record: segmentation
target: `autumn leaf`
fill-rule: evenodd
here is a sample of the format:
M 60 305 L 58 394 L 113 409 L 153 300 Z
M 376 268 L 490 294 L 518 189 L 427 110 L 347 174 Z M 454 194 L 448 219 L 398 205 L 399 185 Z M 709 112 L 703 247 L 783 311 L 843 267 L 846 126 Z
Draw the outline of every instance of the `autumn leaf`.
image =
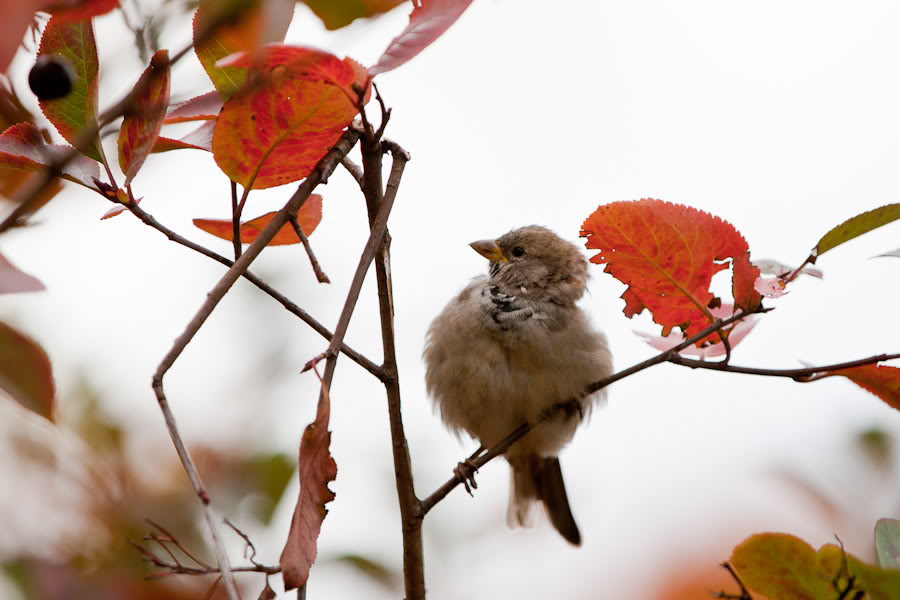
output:
M 832 229 L 821 238 L 812 252 L 808 261 L 815 264 L 817 258 L 826 252 L 852 239 L 896 220 L 900 218 L 900 203 L 894 203 L 862 213 L 851 218 Z
M 16 267 L 0 253 L 0 294 L 25 292 L 40 291 L 46 290 L 44 285 L 36 278 L 20 270 Z
M 21 123 L 6 129 L 0 136 L 0 166 L 35 172 L 44 172 L 50 163 L 72 150 L 67 146 L 47 144 L 38 128 L 30 123 Z M 83 156 L 75 156 L 62 170 L 61 176 L 66 179 L 93 189 L 92 180 L 99 177 L 99 167 L 96 162 Z
M 708 358 L 725 355 L 727 350 L 719 337 L 711 336 L 706 338 L 696 345 L 692 345 L 680 351 L 679 354 L 704 358 Z M 753 330 L 759 319 L 759 314 L 750 314 L 724 330 L 732 350 Z M 667 336 L 656 336 L 637 331 L 635 332 L 638 336 L 642 337 L 647 344 L 656 349 L 662 351 L 668 350 L 684 342 L 687 338 L 682 333 L 672 332 Z M 731 317 L 734 313 L 734 307 L 730 304 L 725 304 L 709 310 L 715 318 L 724 319 Z
M 63 0 L 55 2 L 51 0 L 50 5 L 51 6 L 41 9 L 51 14 L 62 24 L 73 22 L 82 21 L 107 13 L 111 11 L 119 6 L 119 0 L 82 0 L 75 2 Z
M 215 127 L 215 120 L 209 120 L 179 139 L 174 139 L 161 136 L 157 138 L 151 151 L 153 153 L 157 153 L 180 149 L 198 149 L 212 152 L 212 140 Z
M 213 153 L 218 166 L 232 179 L 246 188 L 267 188 L 285 184 L 305 178 L 320 160 L 337 141 L 358 112 L 354 84 L 365 87 L 367 76 L 364 69 L 347 57 L 343 61 L 328 53 L 308 48 L 278 45 L 265 47 L 265 55 L 255 59 L 246 54 L 234 56 L 227 63 L 238 66 L 258 65 L 260 81 L 228 100 L 218 117 L 213 139 Z
M 728 268 L 727 258 L 738 262 L 732 278 L 737 308 L 748 311 L 758 306 L 760 297 L 752 288 L 759 276 L 759 270 L 748 263 L 748 245 L 737 230 L 725 221 L 693 208 L 651 199 L 630 202 L 616 202 L 600 206 L 582 225 L 581 236 L 587 238 L 586 248 L 600 250 L 590 261 L 596 264 L 607 264 L 604 270 L 628 286 L 622 297 L 626 300 L 625 316 L 632 317 L 647 308 L 652 314 L 654 321 L 663 326 L 662 335 L 667 336 L 676 325 L 689 337 L 699 332 L 714 320 L 709 308 L 721 302 L 708 290 L 713 274 Z
M 321 221 L 322 213 L 322 197 L 317 194 L 311 194 L 298 210 L 297 218 L 302 230 L 307 236 L 311 235 Z M 233 237 L 233 227 L 231 219 L 194 219 L 193 222 L 195 226 L 215 236 L 231 241 Z M 246 222 L 242 222 L 240 228 L 242 244 L 251 244 L 277 213 L 271 212 Z M 295 244 L 301 243 L 291 224 L 287 222 L 269 243 L 270 246 Z
M 772 275 L 780 279 L 787 279 L 796 269 L 796 267 L 792 267 L 773 259 L 758 259 L 752 261 L 752 264 L 760 269 L 761 274 L 766 275 Z M 824 279 L 824 274 L 821 269 L 813 267 L 803 267 L 800 271 L 798 275 L 808 275 L 820 279 Z
M 454 23 L 471 4 L 473 0 L 421 0 L 420 4 L 414 7 L 410 17 L 410 22 L 403 32 L 392 40 L 376 64 L 368 69 L 372 76 L 392 70 L 407 62 L 436 40 Z
M 320 18 L 327 30 L 335 30 L 344 27 L 359 18 L 370 17 L 384 13 L 407 1 L 405 0 L 352 0 L 348 1 L 322 0 L 300 0 L 305 4 Z
M 69 143 L 74 145 L 79 135 L 87 128 L 95 125 L 97 117 L 99 65 L 93 27 L 90 20 L 70 22 L 54 16 L 49 21 L 43 33 L 39 49 L 39 56 L 54 54 L 60 55 L 70 63 L 75 75 L 71 92 L 62 98 L 50 100 L 40 100 L 39 104 L 43 113 Z M 99 137 L 91 144 L 84 148 L 83 153 L 99 162 L 103 161 Z
M 54 421 L 55 403 L 55 387 L 52 374 L 52 367 L 45 351 L 32 339 L 5 324 L 0 323 L 0 388 L 21 405 L 27 409 L 51 421 Z
M 300 494 L 295 509 L 287 541 L 280 560 L 286 591 L 305 585 L 309 575 L 309 571 L 317 556 L 317 541 L 322 524 L 328 512 L 324 505 L 334 499 L 335 495 L 328 487 L 328 483 L 336 479 L 337 467 L 330 453 L 331 434 L 328 430 L 330 411 L 330 403 L 327 391 L 323 384 L 323 392 L 320 396 L 315 421 L 307 426 L 301 439 L 299 457 Z
M 847 368 L 820 374 L 820 378 L 832 376 L 844 376 L 876 396 L 893 408 L 900 410 L 900 368 L 874 364 Z
M 194 50 L 221 98 L 227 100 L 246 83 L 248 74 L 247 66 L 216 66 L 218 60 L 235 53 L 245 51 L 254 51 L 264 44 L 277 43 L 283 41 L 292 19 L 295 2 L 286 0 L 230 0 L 226 3 L 219 0 L 203 0 L 194 16 L 193 24 Z M 216 21 L 222 21 L 211 34 L 203 35 L 204 30 Z
M 847 586 L 849 578 L 853 577 L 854 590 L 864 589 L 869 600 L 887 600 L 896 598 L 900 590 L 900 570 L 882 568 L 867 564 L 833 544 L 826 544 L 816 551 L 803 540 L 792 535 L 779 533 L 759 533 L 746 539 L 734 549 L 730 562 L 749 589 L 766 596 L 770 600 L 818 600 L 824 598 L 837 598 L 844 589 L 835 585 Z M 842 597 L 855 598 L 853 593 Z
M 216 89 L 191 99 L 175 107 L 167 113 L 163 124 L 169 124 L 189 121 L 204 120 L 214 120 L 222 109 L 223 105 L 223 101 Z
M 167 50 L 158 50 L 153 56 L 148 67 L 143 73 L 136 84 L 134 89 L 143 90 L 136 98 L 133 107 L 125 116 L 118 137 L 119 162 L 121 170 L 126 174 L 125 187 L 129 185 L 151 151 L 159 135 L 168 106 L 170 86 L 170 68 Z

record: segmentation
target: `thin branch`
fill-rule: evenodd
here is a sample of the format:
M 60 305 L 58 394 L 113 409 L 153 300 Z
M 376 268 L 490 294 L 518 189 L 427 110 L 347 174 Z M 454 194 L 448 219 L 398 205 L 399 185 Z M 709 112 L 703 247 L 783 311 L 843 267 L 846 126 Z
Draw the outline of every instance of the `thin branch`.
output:
M 747 313 L 739 312 L 724 320 L 719 319 L 699 333 L 685 340 L 678 345 L 655 356 L 614 374 L 604 379 L 588 385 L 579 397 L 557 404 L 547 411 L 533 424 L 523 423 L 499 443 L 471 462 L 475 469 L 479 469 L 496 457 L 506 452 L 513 444 L 526 435 L 536 426 L 559 411 L 579 404 L 580 400 L 618 381 L 650 367 L 667 361 L 684 349 L 726 326 L 743 318 L 750 314 L 770 312 L 771 308 L 760 307 L 756 310 Z M 464 482 L 465 478 L 456 475 L 443 484 L 429 496 L 421 501 L 419 518 L 422 518 L 455 487 Z
M 289 220 L 297 236 L 303 245 L 309 258 L 312 267 L 319 283 L 331 283 L 326 274 L 322 271 L 321 267 L 312 249 L 307 236 L 300 225 L 296 215 L 290 215 Z
M 241 275 L 278 302 L 287 310 L 299 318 L 328 341 L 332 340 L 333 333 L 304 310 L 268 284 L 255 274 L 247 270 Z M 172 231 L 160 223 L 152 216 L 135 203 L 131 203 L 128 208 L 138 218 L 147 225 L 160 232 L 170 240 L 210 258 L 228 267 L 232 266 L 234 262 Z M 345 344 L 341 344 L 341 352 L 380 380 L 384 379 L 383 369 L 372 361 Z
M 0 234 L 18 224 L 21 218 L 28 212 L 35 200 L 62 171 L 62 169 L 78 156 L 86 148 L 96 140 L 101 129 L 132 109 L 137 99 L 145 93 L 151 82 L 150 78 L 140 79 L 133 89 L 116 103 L 105 111 L 93 122 L 88 124 L 68 151 L 59 155 L 48 164 L 46 168 L 29 179 L 28 183 L 17 193 L 14 201 L 15 207 L 0 223 Z M 209 38 L 219 25 L 237 16 L 250 5 L 244 3 L 234 3 L 235 10 L 223 10 L 195 35 L 193 41 L 174 54 L 169 60 L 169 66 L 174 65 L 192 50 L 194 43 L 202 42 Z
M 729 562 L 724 562 L 719 565 L 726 569 L 734 580 L 738 585 L 741 591 L 741 594 L 732 594 L 722 591 L 713 594 L 713 597 L 725 600 L 753 600 L 749 591 L 737 573 Z
M 811 382 L 822 377 L 815 377 L 820 374 L 838 370 L 868 365 L 889 360 L 900 358 L 900 353 L 895 354 L 882 354 L 852 361 L 828 365 L 795 369 L 773 369 L 746 367 L 731 365 L 720 362 L 708 362 L 687 358 L 677 354 L 666 360 L 671 363 L 695 369 L 704 369 L 743 374 L 790 378 L 799 382 Z
M 232 207 L 232 236 L 233 248 L 235 260 L 239 259 L 242 251 L 240 213 L 238 209 L 237 188 L 237 183 L 233 179 L 230 183 Z
M 405 595 L 408 600 L 420 600 L 425 598 L 422 521 L 418 516 L 421 508 L 415 491 L 408 445 L 403 426 L 398 370 L 396 360 L 390 253 L 390 235 L 386 233 L 378 251 L 378 258 L 375 262 L 385 371 L 387 376 L 384 382 L 386 391 L 396 485 L 400 509 L 403 546 L 403 564 Z M 385 204 L 392 203 L 395 199 L 406 163 L 410 160 L 410 155 L 398 145 L 381 143 L 380 135 L 384 128 L 380 128 L 376 139 L 364 138 L 362 145 L 363 163 L 363 176 L 362 189 L 366 198 L 370 222 L 374 225 Z M 390 151 L 393 159 L 387 184 L 382 193 L 382 176 L 383 156 L 385 151 Z M 383 126 L 387 117 L 383 114 Z
M 294 214 L 324 177 L 331 173 L 344 155 L 348 153 L 359 138 L 361 132 L 352 126 L 343 135 L 334 147 L 324 156 L 290 199 L 260 233 L 256 239 L 215 285 L 196 314 L 162 360 L 153 377 L 152 386 L 165 420 L 169 433 L 186 473 L 201 504 L 210 533 L 225 587 L 231 600 L 238 600 L 238 594 L 227 558 L 209 502 L 209 495 L 179 433 L 162 385 L 164 376 L 209 317 L 214 309 L 238 278 L 244 274 L 251 263 L 287 221 L 290 214 Z M 335 353 L 340 347 L 340 342 L 332 339 Z
M 363 184 L 363 173 L 361 168 L 357 165 L 348 157 L 344 157 L 341 162 L 342 166 L 350 173 L 352 177 L 356 180 L 361 188 Z

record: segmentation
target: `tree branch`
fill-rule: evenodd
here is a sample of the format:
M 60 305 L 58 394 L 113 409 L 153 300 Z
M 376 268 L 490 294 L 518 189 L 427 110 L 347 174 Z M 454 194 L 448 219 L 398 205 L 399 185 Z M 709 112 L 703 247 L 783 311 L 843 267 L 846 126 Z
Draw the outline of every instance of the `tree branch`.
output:
M 271 220 L 256 239 L 230 268 L 214 287 L 201 307 L 163 359 L 153 377 L 152 386 L 165 420 L 171 438 L 196 495 L 200 499 L 203 511 L 213 542 L 224 585 L 230 600 L 238 600 L 238 594 L 216 523 L 209 505 L 210 501 L 208 493 L 179 433 L 163 388 L 163 378 L 168 371 L 211 314 L 219 302 L 239 277 L 243 275 L 251 263 L 288 220 L 289 215 L 294 214 L 322 180 L 328 176 L 359 139 L 360 133 L 356 127 L 351 126 L 334 146 L 320 161 L 281 210 Z M 332 340 L 335 352 L 340 348 L 341 340 L 336 336 Z
M 748 313 L 740 312 L 726 319 L 719 319 L 699 333 L 687 339 L 678 345 L 655 356 L 614 374 L 609 377 L 586 386 L 580 397 L 559 403 L 543 414 L 541 418 L 534 423 L 523 423 L 499 443 L 471 462 L 476 471 L 496 457 L 506 452 L 513 444 L 526 435 L 535 427 L 561 410 L 580 404 L 580 400 L 618 381 L 650 367 L 667 361 L 684 349 L 728 325 L 741 319 L 750 314 L 770 312 L 771 308 L 760 307 L 756 310 Z M 454 488 L 465 481 L 461 476 L 455 475 L 421 502 L 418 518 L 421 519 Z
M 322 270 L 309 242 L 308 238 L 300 225 L 296 215 L 289 216 L 289 221 L 305 249 L 315 274 L 319 283 L 330 283 L 330 280 Z
M 787 377 L 799 382 L 808 382 L 820 379 L 816 375 L 828 372 L 872 364 L 889 360 L 900 358 L 900 353 L 895 354 L 882 354 L 847 362 L 823 366 L 794 369 L 773 369 L 746 367 L 731 365 L 720 362 L 708 362 L 687 358 L 677 354 L 667 359 L 667 362 L 695 369 L 704 369 L 744 374 L 778 377 Z

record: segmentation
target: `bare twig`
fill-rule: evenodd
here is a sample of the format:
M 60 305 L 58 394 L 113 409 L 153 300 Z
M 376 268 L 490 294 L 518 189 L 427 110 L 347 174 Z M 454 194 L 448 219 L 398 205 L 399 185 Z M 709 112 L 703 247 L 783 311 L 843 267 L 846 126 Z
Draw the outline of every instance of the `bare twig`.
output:
M 750 314 L 767 312 L 773 309 L 760 307 L 756 310 L 748 313 L 739 312 L 724 320 L 720 319 L 695 335 L 676 346 L 657 355 L 587 386 L 579 398 L 574 398 L 556 405 L 542 415 L 541 419 L 531 424 L 525 422 L 496 445 L 471 462 L 473 468 L 479 469 L 496 457 L 506 452 L 513 444 L 526 435 L 536 426 L 557 412 L 580 402 L 581 399 L 635 373 L 669 360 L 679 352 L 709 335 L 732 323 L 740 320 Z M 418 518 L 422 518 L 455 487 L 464 482 L 464 478 L 456 474 L 429 496 L 421 501 Z
M 838 370 L 852 368 L 900 358 L 900 353 L 895 354 L 882 354 L 847 362 L 821 366 L 793 369 L 773 369 L 746 367 L 731 365 L 720 362 L 708 362 L 687 358 L 677 354 L 666 360 L 671 363 L 695 369 L 704 369 L 721 371 L 733 373 L 790 378 L 799 382 L 810 382 L 821 378 L 823 374 Z
M 363 173 L 361 168 L 357 165 L 348 157 L 344 157 L 341 162 L 341 163 L 345 168 L 357 182 L 361 188 L 363 185 Z
M 304 247 L 309 258 L 310 262 L 319 283 L 330 283 L 330 280 L 322 270 L 309 242 L 308 238 L 300 225 L 296 215 L 290 215 L 289 220 L 294 230 Z
M 407 600 L 420 600 L 425 598 L 422 528 L 422 519 L 418 518 L 420 501 L 416 497 L 407 440 L 403 428 L 398 370 L 396 360 L 390 254 L 390 235 L 386 233 L 378 251 L 378 258 L 375 262 L 384 359 L 385 381 L 395 474 L 402 524 L 404 585 Z M 380 127 L 375 139 L 364 138 L 362 143 L 363 165 L 362 189 L 366 198 L 370 221 L 374 226 L 385 204 L 393 203 L 406 164 L 410 158 L 409 154 L 396 143 L 382 143 L 380 136 L 384 127 Z M 393 159 L 390 173 L 386 187 L 382 187 L 382 164 L 384 151 L 390 151 Z M 379 96 L 382 107 L 382 126 L 390 113 L 385 111 Z
M 241 275 L 261 290 L 280 303 L 283 307 L 303 321 L 328 341 L 332 340 L 332 332 L 297 305 L 253 273 L 248 270 Z M 131 203 L 128 208 L 138 218 L 147 225 L 162 233 L 170 240 L 210 258 L 228 267 L 232 266 L 234 262 L 172 231 L 160 223 L 152 216 L 135 203 Z M 383 369 L 372 361 L 345 344 L 341 344 L 341 351 L 358 364 L 380 380 L 384 378 Z
M 726 569 L 737 584 L 739 585 L 741 593 L 739 594 L 732 594 L 721 591 L 713 594 L 713 597 L 726 600 L 753 600 L 749 591 L 737 573 L 729 562 L 724 562 L 720 565 Z
M 290 214 L 294 214 L 323 178 L 332 172 L 343 156 L 347 154 L 359 138 L 360 132 L 356 127 L 350 127 L 337 143 L 319 162 L 295 193 L 260 233 L 258 237 L 229 269 L 207 296 L 206 300 L 161 362 L 152 380 L 152 386 L 165 420 L 171 438 L 196 495 L 200 499 L 205 519 L 209 529 L 225 588 L 231 600 L 238 600 L 238 594 L 216 523 L 209 505 L 209 496 L 197 470 L 181 438 L 164 392 L 163 379 L 165 375 L 211 314 L 219 302 L 239 277 L 243 275 L 251 263 L 287 221 Z M 340 339 L 336 344 L 333 338 L 332 343 L 335 353 L 340 347 Z
M 238 210 L 237 187 L 237 183 L 233 179 L 230 183 L 232 207 L 232 236 L 233 248 L 235 260 L 239 259 L 242 252 L 240 213 Z

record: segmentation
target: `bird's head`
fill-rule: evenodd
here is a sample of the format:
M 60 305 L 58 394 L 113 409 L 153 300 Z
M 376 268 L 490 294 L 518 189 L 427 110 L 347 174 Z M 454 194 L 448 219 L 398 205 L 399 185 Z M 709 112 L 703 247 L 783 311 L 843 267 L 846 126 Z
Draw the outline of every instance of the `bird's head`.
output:
M 471 243 L 471 247 L 490 261 L 489 273 L 492 283 L 500 285 L 509 293 L 537 298 L 544 298 L 564 304 L 572 304 L 583 295 L 588 274 L 587 262 L 577 247 L 544 227 L 532 225 L 513 230 L 494 240 L 483 240 Z

